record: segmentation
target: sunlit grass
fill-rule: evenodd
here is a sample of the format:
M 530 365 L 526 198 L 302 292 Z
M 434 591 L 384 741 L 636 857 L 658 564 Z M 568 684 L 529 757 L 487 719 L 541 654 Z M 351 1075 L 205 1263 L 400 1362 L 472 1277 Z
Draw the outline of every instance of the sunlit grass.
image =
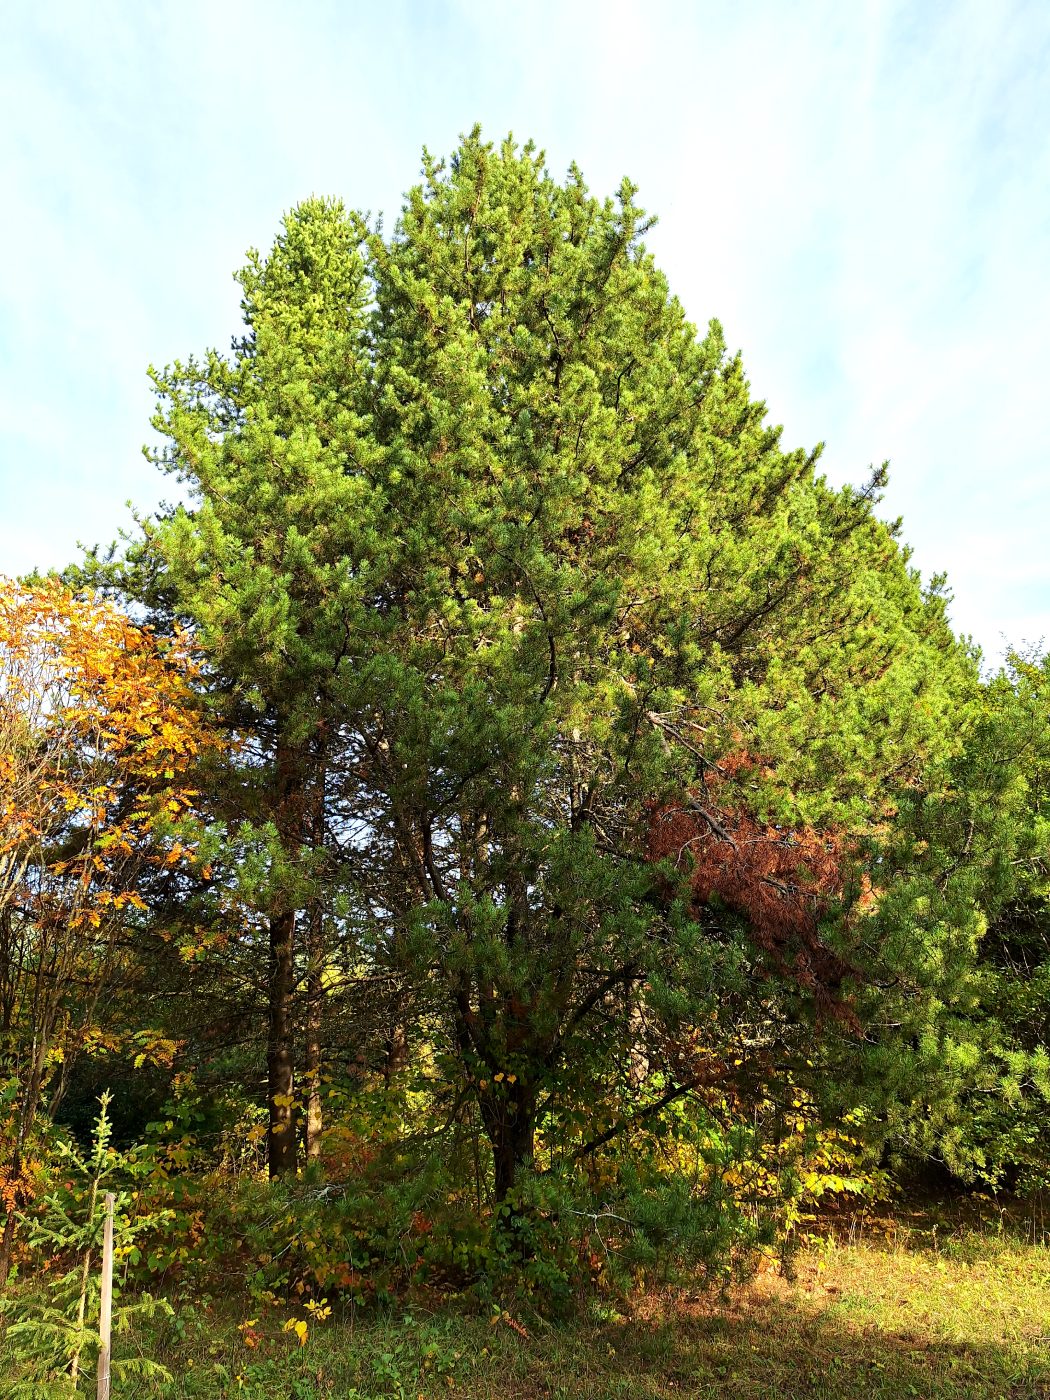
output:
M 644 1291 L 629 1305 L 595 1304 L 587 1317 L 557 1326 L 524 1309 L 490 1315 L 435 1295 L 377 1319 L 334 1307 L 330 1318 L 312 1319 L 301 1307 L 246 1311 L 229 1299 L 181 1305 L 178 1329 L 150 1338 L 150 1349 L 177 1377 L 167 1393 L 173 1400 L 239 1395 L 248 1400 L 362 1400 L 366 1397 L 506 1397 L 510 1400 L 642 1399 L 690 1396 L 721 1400 L 904 1400 L 1046 1400 L 1050 1395 L 1050 1247 L 1024 1241 L 1016 1232 L 887 1219 L 811 1234 L 796 1256 L 792 1282 L 773 1269 L 725 1300 L 681 1289 Z M 298 1318 L 310 1323 L 304 1345 L 286 1325 Z

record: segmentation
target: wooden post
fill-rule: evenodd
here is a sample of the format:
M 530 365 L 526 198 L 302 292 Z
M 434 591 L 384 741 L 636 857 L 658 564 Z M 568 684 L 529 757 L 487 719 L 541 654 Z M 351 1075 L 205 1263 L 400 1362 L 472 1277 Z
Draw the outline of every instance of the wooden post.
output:
M 105 1193 L 105 1208 L 104 1244 L 103 1250 L 99 1331 L 100 1347 L 98 1363 L 97 1400 L 110 1400 L 111 1389 L 110 1383 L 113 1266 L 114 1246 L 114 1213 L 115 1197 L 113 1193 Z

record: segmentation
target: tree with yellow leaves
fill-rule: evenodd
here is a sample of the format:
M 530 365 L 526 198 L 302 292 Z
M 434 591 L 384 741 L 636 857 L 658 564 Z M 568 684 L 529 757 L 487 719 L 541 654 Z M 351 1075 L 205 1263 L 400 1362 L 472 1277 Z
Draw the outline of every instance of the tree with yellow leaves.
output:
M 123 956 L 119 934 L 144 903 L 137 885 L 146 868 L 181 863 L 193 854 L 177 836 L 197 797 L 190 775 L 202 754 L 216 744 L 193 700 L 194 661 L 183 637 L 165 644 L 106 600 L 91 594 L 74 594 L 53 578 L 29 587 L 0 577 L 0 1092 L 0 1205 L 5 1216 L 0 1254 L 0 1281 L 10 1266 L 16 1212 L 26 1197 L 26 1144 L 49 1086 L 75 1055 L 93 1025 L 99 1000 Z

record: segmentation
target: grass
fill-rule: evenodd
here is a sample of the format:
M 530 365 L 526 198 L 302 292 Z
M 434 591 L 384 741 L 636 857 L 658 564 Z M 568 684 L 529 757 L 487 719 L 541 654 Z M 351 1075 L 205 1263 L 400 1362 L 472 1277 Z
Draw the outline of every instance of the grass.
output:
M 182 1306 L 177 1327 L 152 1339 L 148 1350 L 176 1376 L 167 1400 L 204 1400 L 235 1394 L 246 1400 L 371 1400 L 375 1397 L 504 1397 L 509 1400 L 662 1400 L 686 1396 L 716 1400 L 891 1400 L 1046 1400 L 1050 1395 L 1050 1246 L 1030 1244 L 1011 1230 L 896 1218 L 814 1232 L 799 1251 L 792 1283 L 773 1270 L 724 1300 L 664 1289 L 641 1293 L 625 1314 L 596 1307 L 588 1319 L 556 1326 L 529 1315 L 481 1317 L 455 1311 L 441 1299 L 385 1319 L 337 1315 L 312 1323 L 304 1345 L 282 1323 L 307 1315 L 298 1309 L 249 1318 L 226 1305 Z

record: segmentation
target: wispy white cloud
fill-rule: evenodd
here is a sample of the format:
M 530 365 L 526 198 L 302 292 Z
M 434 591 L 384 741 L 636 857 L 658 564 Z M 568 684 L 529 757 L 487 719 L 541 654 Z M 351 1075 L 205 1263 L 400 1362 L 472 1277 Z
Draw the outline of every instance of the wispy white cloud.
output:
M 1001 637 L 1050 635 L 1050 567 L 1042 537 L 1050 511 L 1050 466 L 1040 421 L 1050 361 L 1050 8 L 1019 3 L 743 3 L 457 0 L 441 4 L 252 3 L 82 6 L 71 1 L 0 16 L 0 174 L 7 212 L 0 231 L 0 570 L 65 561 L 78 538 L 111 538 L 129 495 L 146 507 L 167 489 L 137 456 L 151 410 L 144 367 L 227 339 L 236 326 L 236 290 L 229 276 L 248 245 L 268 242 L 282 210 L 309 192 L 342 193 L 351 203 L 394 214 L 424 142 L 440 152 L 477 119 L 493 134 L 535 135 L 558 171 L 575 157 L 599 190 L 630 173 L 661 220 L 650 241 L 693 318 L 720 317 L 790 443 L 827 439 L 826 466 L 834 480 L 859 479 L 870 462 L 892 459 L 888 514 L 901 514 L 923 570 L 948 569 L 956 593 L 955 620 L 994 653 Z

